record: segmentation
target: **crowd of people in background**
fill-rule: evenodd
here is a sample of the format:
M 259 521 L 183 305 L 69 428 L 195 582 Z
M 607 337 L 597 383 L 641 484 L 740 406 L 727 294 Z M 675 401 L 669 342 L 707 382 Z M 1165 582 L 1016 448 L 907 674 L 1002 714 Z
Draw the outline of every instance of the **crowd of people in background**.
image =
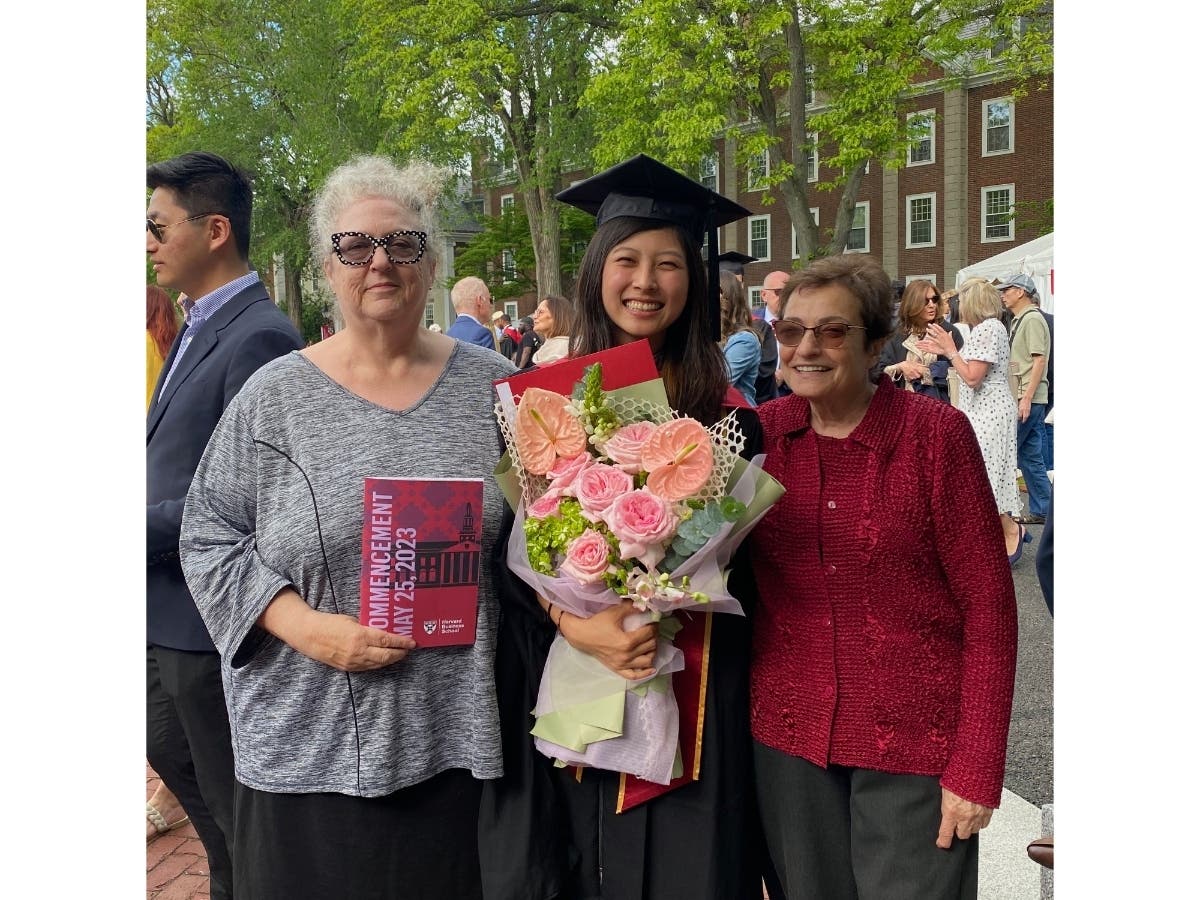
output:
M 427 299 L 443 266 L 436 200 L 447 173 L 427 162 L 356 156 L 333 171 L 311 204 L 310 246 L 332 290 L 345 327 L 307 347 L 249 266 L 250 178 L 237 166 L 199 151 L 148 167 L 147 249 L 158 283 L 147 287 L 147 759 L 163 782 L 148 808 L 148 839 L 192 820 L 208 855 L 212 898 L 555 898 L 746 900 L 875 897 L 963 900 L 977 895 L 979 836 L 1000 800 L 1016 660 L 1016 605 L 1011 568 L 1051 508 L 1051 327 L 1030 276 L 970 281 L 945 294 L 925 278 L 900 286 L 868 255 L 833 256 L 763 278 L 761 311 L 750 310 L 740 255 L 705 260 L 703 240 L 749 211 L 644 155 L 561 191 L 559 199 L 597 217 L 572 296 L 540 295 L 532 314 L 512 321 L 480 277 L 461 277 L 449 291 L 456 318 L 445 328 L 423 326 Z M 733 560 L 728 582 L 747 614 L 682 616 L 677 645 L 702 647 L 706 666 L 695 739 L 704 748 L 699 776 L 617 816 L 624 781 L 614 771 L 561 769 L 533 750 L 529 716 L 549 644 L 557 636 L 630 681 L 650 675 L 658 626 L 624 629 L 629 603 L 586 619 L 558 609 L 516 580 L 503 562 L 514 519 L 492 474 L 504 448 L 492 411 L 497 378 L 646 339 L 673 409 L 708 426 L 732 415 L 746 438 L 743 457 L 759 455 L 786 491 Z M 363 477 L 483 479 L 477 639 L 467 647 L 427 649 L 358 621 Z

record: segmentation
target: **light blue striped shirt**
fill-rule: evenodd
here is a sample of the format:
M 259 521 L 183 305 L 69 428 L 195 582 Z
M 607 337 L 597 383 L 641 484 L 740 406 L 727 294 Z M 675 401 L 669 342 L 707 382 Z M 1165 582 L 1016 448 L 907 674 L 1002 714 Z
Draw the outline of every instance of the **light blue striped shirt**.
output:
M 179 363 L 194 337 L 207 320 L 219 310 L 225 303 L 242 290 L 260 281 L 258 272 L 252 271 L 195 300 L 189 299 L 184 303 L 187 308 L 185 332 L 168 374 L 164 380 L 159 397 L 161 397 Z

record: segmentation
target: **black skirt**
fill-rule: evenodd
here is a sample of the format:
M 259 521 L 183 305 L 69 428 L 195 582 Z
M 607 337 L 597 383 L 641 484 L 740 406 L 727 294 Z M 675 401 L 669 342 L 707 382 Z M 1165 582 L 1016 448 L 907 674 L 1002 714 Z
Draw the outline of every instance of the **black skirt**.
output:
M 481 783 L 464 770 L 454 769 L 381 798 L 363 798 L 334 793 L 300 794 L 271 793 L 235 785 L 234 891 L 239 900 L 352 900 L 383 900 L 481 897 L 476 829 Z

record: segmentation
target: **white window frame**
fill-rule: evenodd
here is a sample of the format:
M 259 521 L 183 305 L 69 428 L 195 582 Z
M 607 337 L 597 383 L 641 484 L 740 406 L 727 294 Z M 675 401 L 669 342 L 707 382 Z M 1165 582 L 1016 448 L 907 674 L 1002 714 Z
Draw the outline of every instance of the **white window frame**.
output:
M 819 137 L 819 133 L 810 133 L 808 137 L 812 147 L 811 157 L 806 156 L 806 175 L 808 183 L 816 183 L 819 179 L 819 148 L 818 150 Z M 811 165 L 809 161 L 811 158 Z
M 843 251 L 845 253 L 870 253 L 870 201 L 862 201 L 855 204 L 855 213 L 859 209 L 864 209 L 864 222 L 863 226 L 864 234 L 864 245 L 862 248 L 852 249 L 847 246 Z M 853 219 L 851 224 L 853 229 Z
M 505 314 L 509 316 L 511 323 L 515 323 L 519 317 L 519 305 L 517 301 L 503 301 L 503 307 Z
M 761 162 L 762 174 L 760 183 L 755 183 L 751 180 L 754 174 L 754 169 L 748 163 L 746 171 L 747 177 L 746 182 L 748 191 L 756 191 L 765 190 L 767 186 L 766 182 L 770 175 L 770 159 L 768 149 L 764 148 L 761 152 Z
M 502 215 L 507 209 L 515 208 L 515 194 L 506 194 L 500 196 L 500 210 Z
M 906 286 L 917 280 L 925 280 L 937 285 L 937 280 L 935 274 L 917 274 L 915 275 L 909 275 L 905 276 L 905 284 Z
M 1009 197 L 1009 214 L 1015 205 L 1015 184 L 1006 184 L 985 186 L 980 189 L 980 238 L 982 243 L 1011 242 L 1015 240 L 1015 219 L 1010 219 L 1005 223 L 1007 227 L 1007 234 L 1003 236 L 987 237 L 988 223 L 987 196 L 988 192 L 1007 190 Z
M 934 247 L 937 243 L 937 196 L 935 191 L 921 194 L 907 195 L 905 201 L 906 239 L 905 248 Z M 930 238 L 929 242 L 914 243 L 912 239 L 912 201 L 923 199 L 930 199 Z
M 508 283 L 516 280 L 516 273 L 515 252 L 511 249 L 504 249 L 501 253 L 501 269 L 503 281 Z
M 707 187 L 719 194 L 720 174 L 719 160 L 717 154 L 712 153 L 710 154 L 705 154 L 701 157 L 699 173 L 700 177 L 698 180 Z M 704 181 L 708 176 L 706 171 L 707 165 L 711 165 L 713 185 L 709 185 Z
M 1011 154 L 1015 152 L 1015 103 L 1012 96 L 1002 96 L 982 100 L 981 105 L 981 148 L 983 157 Z M 1009 108 L 1008 139 L 1008 147 L 1005 149 L 988 151 L 988 134 L 989 130 L 988 117 L 988 106 L 1000 102 L 1006 102 Z
M 762 299 L 762 285 L 749 287 L 748 290 L 748 300 L 751 310 L 753 311 L 759 308 L 765 308 L 765 303 Z
M 800 258 L 798 247 L 797 232 L 793 224 L 791 227 L 791 235 L 792 257 L 794 259 Z M 820 208 L 809 208 L 815 224 L 819 230 L 820 222 Z
M 771 218 L 770 214 L 750 216 L 747 222 L 747 240 L 748 254 L 762 260 L 769 260 L 771 256 Z M 766 231 L 765 237 L 766 243 L 766 253 L 755 252 L 753 232 L 755 223 L 765 223 Z
M 426 304 L 424 316 L 424 327 L 427 328 L 436 321 L 435 308 L 435 304 L 432 302 L 427 302 Z
M 913 152 L 918 145 L 909 144 L 906 151 L 907 167 L 930 165 L 936 163 L 936 109 L 918 111 L 908 114 L 906 120 L 909 124 L 910 134 L 912 120 L 916 118 L 924 118 L 928 126 L 929 158 L 922 160 L 914 160 Z
M 815 65 L 811 64 L 807 64 L 805 68 L 805 80 L 804 84 L 805 96 L 805 106 L 812 106 L 815 102 L 816 97 L 815 92 Z

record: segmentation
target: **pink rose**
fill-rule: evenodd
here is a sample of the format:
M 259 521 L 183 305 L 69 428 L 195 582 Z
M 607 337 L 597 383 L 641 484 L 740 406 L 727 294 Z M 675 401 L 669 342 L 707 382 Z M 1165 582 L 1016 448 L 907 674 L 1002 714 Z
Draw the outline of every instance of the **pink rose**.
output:
M 604 445 L 604 452 L 617 467 L 630 474 L 635 474 L 642 469 L 641 459 L 642 445 L 656 431 L 656 426 L 651 422 L 645 421 L 624 426 L 614 433 Z
M 648 567 L 656 566 L 666 554 L 662 545 L 674 536 L 679 520 L 670 505 L 661 498 L 644 489 L 628 493 L 616 499 L 603 519 L 620 543 L 620 553 L 623 560 L 638 558 Z
M 532 519 L 541 519 L 558 514 L 561 497 L 561 492 L 552 488 L 545 494 L 528 507 L 526 511 L 526 517 Z
M 586 450 L 575 456 L 560 458 L 556 463 L 546 474 L 551 480 L 551 489 L 557 489 L 561 492 L 569 494 L 571 485 L 582 471 L 593 463 L 593 458 Z
M 613 466 L 598 463 L 581 470 L 572 487 L 574 493 L 580 504 L 584 517 L 593 522 L 602 520 L 604 514 L 618 497 L 633 490 L 633 480 L 630 475 Z
M 559 568 L 560 574 L 573 577 L 583 584 L 599 582 L 609 567 L 609 556 L 610 548 L 605 536 L 592 529 L 587 529 L 569 544 L 566 551 L 566 558 Z

